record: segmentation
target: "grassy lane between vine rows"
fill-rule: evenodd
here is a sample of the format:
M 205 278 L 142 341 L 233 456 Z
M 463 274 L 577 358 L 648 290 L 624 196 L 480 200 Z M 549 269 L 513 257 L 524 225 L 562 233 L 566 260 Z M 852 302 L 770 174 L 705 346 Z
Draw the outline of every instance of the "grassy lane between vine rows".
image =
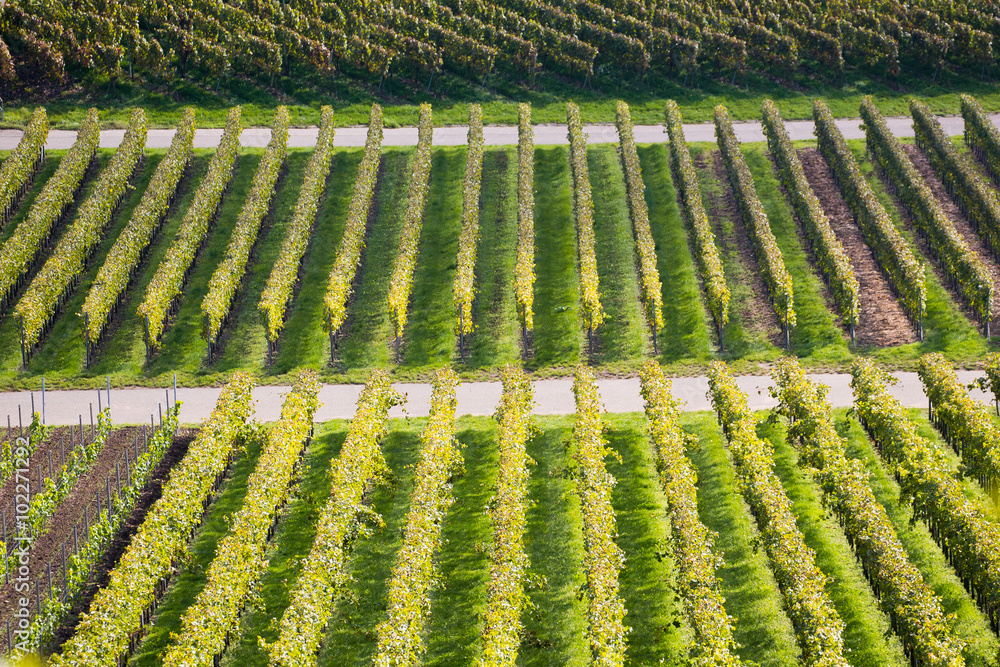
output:
M 24 374 L 22 370 L 22 359 L 20 345 L 20 326 L 12 311 L 31 280 L 25 280 L 24 284 L 7 305 L 0 324 L 0 371 L 4 380 L 15 381 Z M 63 216 L 53 230 L 50 249 L 54 249 L 70 224 L 74 220 L 79 207 L 92 192 L 101 170 L 107 165 L 114 153 L 114 149 L 98 149 L 95 162 L 89 168 L 73 202 L 67 208 Z M 8 238 L 17 232 L 12 220 L 4 229 Z M 27 214 L 27 208 L 23 203 L 15 219 L 19 223 Z M 37 262 L 29 273 L 29 279 L 41 268 L 43 262 Z M 37 196 L 38 192 L 32 195 Z
M 247 491 L 248 478 L 255 468 L 262 449 L 264 437 L 250 438 L 242 452 L 232 464 L 223 483 L 188 548 L 188 558 L 182 565 L 181 570 L 172 577 L 167 590 L 157 607 L 145 638 L 130 658 L 128 664 L 135 667 L 160 665 L 163 653 L 169 644 L 171 633 L 179 632 L 183 613 L 194 601 L 206 584 L 208 568 L 214 558 L 219 543 L 228 531 L 230 518 L 241 508 Z
M 625 554 L 625 566 L 620 575 L 621 596 L 628 611 L 624 622 L 632 629 L 628 639 L 627 662 L 632 665 L 683 664 L 694 635 L 688 624 L 683 603 L 676 597 L 676 570 L 670 551 L 670 526 L 666 511 L 666 500 L 659 483 L 646 430 L 646 419 L 642 413 L 606 415 L 609 427 L 606 433 L 609 448 L 622 458 L 621 464 L 611 455 L 606 460 L 608 470 L 617 479 L 612 498 L 618 529 L 616 541 Z
M 172 371 L 183 372 L 193 380 L 210 372 L 204 367 L 207 351 L 205 339 L 205 323 L 201 311 L 201 304 L 207 292 L 210 279 L 218 264 L 224 257 L 236 220 L 251 186 L 252 179 L 264 149 L 242 150 L 236 164 L 227 194 L 221 203 L 218 221 L 209 229 L 207 243 L 198 255 L 192 268 L 176 314 L 163 334 L 161 350 L 151 359 L 146 374 L 155 376 Z
M 184 176 L 179 184 L 174 204 L 168 213 L 157 236 L 153 239 L 148 253 L 111 324 L 107 333 L 101 343 L 96 360 L 90 370 L 80 373 L 85 376 L 101 377 L 108 375 L 123 383 L 129 382 L 129 378 L 140 377 L 145 374 L 145 361 L 144 324 L 137 311 L 145 296 L 146 289 L 160 263 L 164 258 L 206 172 L 210 161 L 215 151 L 210 149 L 196 149 Z
M 358 275 L 358 282 L 348 307 L 348 321 L 338 353 L 338 369 L 364 374 L 373 367 L 384 367 L 394 360 L 388 346 L 392 338 L 392 326 L 388 313 L 388 290 L 394 262 L 398 252 L 399 235 L 407 202 L 407 193 L 414 151 L 410 149 L 386 149 L 383 154 L 383 162 L 377 194 L 373 207 L 377 212 L 375 219 L 370 221 Z
M 498 367 L 506 363 L 518 363 L 521 358 L 521 331 L 514 296 L 513 282 L 518 229 L 517 210 L 517 153 L 514 147 L 488 148 L 484 153 L 480 221 L 480 241 L 478 245 L 473 313 L 476 328 L 471 338 L 467 364 L 470 369 L 486 369 Z
M 121 204 L 109 223 L 107 231 L 101 241 L 94 249 L 93 254 L 78 282 L 69 292 L 48 333 L 43 339 L 29 365 L 29 371 L 38 375 L 71 376 L 84 372 L 86 351 L 83 335 L 83 321 L 80 312 L 92 283 L 115 241 L 131 220 L 131 214 L 141 199 L 157 166 L 166 153 L 159 151 L 154 154 L 146 154 L 131 181 L 133 188 L 123 196 Z
M 473 665 L 481 647 L 479 640 L 482 618 L 485 611 L 490 573 L 488 546 L 493 542 L 493 525 L 486 508 L 494 494 L 498 471 L 497 426 L 495 420 L 464 417 L 457 421 L 457 437 L 462 446 L 465 472 L 453 480 L 454 504 L 449 508 L 442 527 L 442 545 L 437 558 L 441 583 L 431 594 L 430 617 L 426 626 L 427 650 L 422 663 L 429 666 L 446 666 Z
M 740 645 L 739 656 L 765 667 L 799 664 L 800 652 L 791 623 L 784 611 L 782 598 L 770 568 L 766 553 L 760 546 L 760 536 L 746 504 L 738 492 L 735 472 L 728 456 L 724 438 L 712 412 L 682 413 L 681 423 L 685 430 L 697 436 L 700 444 L 688 453 L 698 473 L 698 504 L 700 518 L 707 527 L 717 533 L 716 549 L 724 555 L 723 565 L 717 570 L 727 613 L 736 619 L 734 626 L 735 639 Z
M 277 629 L 271 622 L 271 618 L 280 618 L 289 603 L 291 591 L 301 571 L 304 558 L 308 555 L 314 540 L 320 512 L 330 493 L 328 473 L 330 462 L 338 454 L 347 434 L 348 422 L 339 420 L 317 424 L 314 436 L 302 462 L 297 489 L 279 515 L 279 522 L 267 554 L 268 566 L 260 582 L 258 599 L 246 609 L 241 620 L 240 633 L 223 657 L 222 667 L 265 667 L 268 663 L 267 653 L 259 647 L 258 636 L 272 642 L 278 637 Z
M 371 664 L 377 641 L 376 626 L 385 619 L 387 587 L 396 553 L 402 542 L 413 479 L 413 469 L 418 460 L 420 445 L 420 434 L 426 424 L 427 419 L 390 420 L 390 434 L 383 440 L 382 449 L 391 473 L 387 482 L 368 494 L 368 505 L 383 518 L 385 525 L 380 528 L 373 525 L 374 533 L 356 542 L 350 566 L 351 580 L 330 619 L 319 655 L 319 664 L 335 664 L 339 667 L 363 667 Z
M 838 613 L 845 624 L 844 645 L 853 667 L 905 667 L 908 663 L 901 643 L 892 631 L 889 619 L 882 611 L 874 594 L 835 515 L 828 511 L 823 502 L 822 493 L 811 476 L 800 467 L 796 450 L 787 442 L 785 423 L 761 425 L 758 430 L 759 434 L 773 444 L 775 453 L 775 471 L 791 501 L 797 525 L 803 534 L 807 545 L 816 552 L 816 565 L 830 578 L 826 589 Z
M 579 309 L 579 279 L 577 267 L 577 239 L 573 209 L 572 187 L 568 158 L 568 147 L 541 147 L 535 149 L 535 259 L 536 271 L 533 344 L 533 358 L 528 365 L 532 369 L 548 366 L 569 368 L 579 361 L 585 341 Z
M 687 229 L 671 174 L 669 145 L 664 144 L 640 146 L 638 150 L 646 188 L 645 197 L 648 206 L 651 229 L 656 246 L 657 264 L 662 286 L 664 327 L 658 341 L 661 362 L 676 365 L 691 365 L 707 361 L 712 355 L 711 318 L 705 305 L 699 283 L 697 268 L 688 239 Z
M 458 242 L 461 230 L 463 183 L 467 149 L 463 147 L 436 148 L 433 154 L 429 188 L 417 262 L 414 273 L 410 315 L 403 341 L 405 352 L 401 352 L 401 362 L 409 369 L 427 369 L 449 365 L 457 353 L 456 316 L 452 298 L 452 288 L 457 267 Z
M 848 455 L 862 462 L 870 474 L 870 483 L 876 498 L 884 507 L 911 561 L 920 571 L 926 583 L 938 596 L 946 614 L 954 616 L 954 634 L 967 644 L 964 653 L 967 666 L 977 667 L 995 664 L 995 658 L 1000 652 L 1000 645 L 987 620 L 968 593 L 922 521 L 913 522 L 911 505 L 901 499 L 900 488 L 893 475 L 882 463 L 866 433 L 857 421 L 848 417 L 846 410 L 836 410 L 835 425 L 841 436 L 848 440 Z
M 551 665 L 569 665 L 579 667 L 590 664 L 590 649 L 586 637 L 586 603 L 580 593 L 585 581 L 583 570 L 584 551 L 581 509 L 572 474 L 573 463 L 566 445 L 572 437 L 572 417 L 535 417 L 534 422 L 540 430 L 527 442 L 527 454 L 538 463 L 530 468 L 529 493 L 525 547 L 529 559 L 531 576 L 526 589 L 532 605 L 522 616 L 524 630 L 519 661 L 524 667 L 547 667 Z
M 782 352 L 770 342 L 767 329 L 754 320 L 768 313 L 753 313 L 751 304 L 755 297 L 752 278 L 758 269 L 751 254 L 744 256 L 737 245 L 736 236 L 738 232 L 735 225 L 740 224 L 737 210 L 727 211 L 724 205 L 726 197 L 731 195 L 729 182 L 717 179 L 712 160 L 721 160 L 721 155 L 712 155 L 716 144 L 702 143 L 690 143 L 689 147 L 696 169 L 708 219 L 712 222 L 723 265 L 726 282 L 731 292 L 729 311 L 729 321 L 724 330 L 724 352 L 722 356 L 729 361 L 766 362 L 776 359 Z M 736 362 L 733 372 L 739 372 L 740 364 Z M 699 159 L 707 163 L 702 167 L 698 167 Z M 767 305 L 766 294 L 761 296 Z
M 765 143 L 743 144 L 741 148 L 754 179 L 756 190 L 763 205 L 787 268 L 792 277 L 797 323 L 790 335 L 791 346 L 794 354 L 816 364 L 845 363 L 850 361 L 849 339 L 845 337 L 824 282 L 810 261 L 806 244 L 789 203 L 782 189 Z
M 47 151 L 43 163 L 35 174 L 33 180 L 26 193 L 21 198 L 15 210 L 0 232 L 0 244 L 5 243 L 13 234 L 16 227 L 26 216 L 31 206 L 47 182 L 55 172 L 59 164 L 68 151 L 64 150 Z
M 262 222 L 255 246 L 247 264 L 240 288 L 233 300 L 229 322 L 222 330 L 216 355 L 208 372 L 228 374 L 236 370 L 258 371 L 266 366 L 267 346 L 265 321 L 258 308 L 262 292 L 283 245 L 288 226 L 291 221 L 312 152 L 302 149 L 288 150 L 282 176 L 278 182 L 270 204 L 270 210 Z
M 288 373 L 301 366 L 324 369 L 329 361 L 328 337 L 323 328 L 323 299 L 328 279 L 344 229 L 347 211 L 362 154 L 360 148 L 334 151 L 325 194 L 321 200 L 308 249 L 303 261 L 301 285 L 289 308 L 287 321 L 278 344 L 278 354 L 269 372 L 273 375 Z
M 636 367 L 646 352 L 647 347 L 652 350 L 651 339 L 640 299 L 635 244 L 622 169 L 614 144 L 592 145 L 587 151 L 588 166 L 593 187 L 595 244 L 601 303 L 607 315 L 607 320 L 595 333 L 595 360 L 604 363 L 625 362 Z
M 849 144 L 874 192 L 919 260 L 927 264 L 926 275 L 927 296 L 924 323 L 924 343 L 915 343 L 873 351 L 873 355 L 877 360 L 895 365 L 912 362 L 922 354 L 929 352 L 940 352 L 956 363 L 974 363 L 980 361 L 988 350 L 988 344 L 975 325 L 964 315 L 951 294 L 938 278 L 929 259 L 920 248 L 912 228 L 903 223 L 903 217 L 881 179 L 876 175 L 871 162 L 867 159 L 864 140 L 850 140 Z

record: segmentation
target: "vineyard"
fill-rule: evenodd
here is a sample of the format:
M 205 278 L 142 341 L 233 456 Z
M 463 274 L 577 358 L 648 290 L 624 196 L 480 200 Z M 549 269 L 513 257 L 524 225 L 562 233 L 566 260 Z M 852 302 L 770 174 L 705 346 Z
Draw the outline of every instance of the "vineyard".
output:
M 575 413 L 560 417 L 533 416 L 534 384 L 516 364 L 502 369 L 502 395 L 494 417 L 456 417 L 457 376 L 448 368 L 435 373 L 428 417 L 389 418 L 390 408 L 408 404 L 382 369 L 371 372 L 350 420 L 314 423 L 319 385 L 315 371 L 302 371 L 284 397 L 278 421 L 263 425 L 252 420 L 254 379 L 240 372 L 223 388 L 211 416 L 196 429 L 181 428 L 171 395 L 142 428 L 115 425 L 108 409 L 70 428 L 20 424 L 1 453 L 4 518 L 21 477 L 19 457 L 31 457 L 26 477 L 35 484 L 26 525 L 4 526 L 3 645 L 6 653 L 41 652 L 52 665 L 315 665 L 346 661 L 360 665 L 793 665 L 995 665 L 1000 645 L 1000 510 L 995 491 L 1000 472 L 1000 394 L 987 392 L 991 405 L 973 398 L 941 354 L 919 359 L 919 374 L 929 408 L 905 410 L 891 392 L 892 377 L 867 357 L 850 366 L 854 409 L 831 409 L 824 386 L 808 378 L 800 363 L 786 356 L 771 371 L 777 408 L 754 414 L 729 365 L 717 360 L 708 371 L 712 412 L 685 412 L 661 366 L 650 359 L 639 370 L 644 413 L 608 414 L 592 368 L 580 365 L 574 372 Z M 982 386 L 1000 387 L 1000 355 L 991 356 Z M 26 559 L 13 548 L 30 534 Z
M 144 2 L 133 0 L 86 0 L 69 6 L 56 2 L 11 2 L 0 13 L 0 81 L 19 95 L 43 97 L 81 82 L 92 89 L 142 81 L 144 86 L 163 89 L 187 81 L 211 95 L 234 82 L 279 97 L 291 86 L 306 107 L 316 92 L 350 102 L 361 96 L 379 98 L 403 87 L 409 100 L 434 92 L 469 99 L 490 83 L 505 100 L 518 98 L 516 91 L 614 89 L 625 79 L 639 89 L 650 78 L 668 80 L 683 88 L 693 81 L 735 84 L 750 76 L 787 82 L 841 84 L 847 76 L 874 77 L 889 83 L 918 76 L 932 84 L 957 74 L 971 80 L 996 74 L 995 44 L 1000 38 L 1000 10 L 995 3 L 970 0 L 872 3 L 768 0 L 761 2 L 666 0 L 661 2 L 570 0 L 406 0 L 402 2 L 319 2 L 247 3 L 230 0 L 188 0 Z
M 399 379 L 429 380 L 442 365 L 467 378 L 494 377 L 510 362 L 547 374 L 567 375 L 581 362 L 606 372 L 634 372 L 651 356 L 676 373 L 704 372 L 714 358 L 747 370 L 763 368 L 789 352 L 809 367 L 845 369 L 859 353 L 895 367 L 914 367 L 920 355 L 937 351 L 954 363 L 976 366 L 993 345 L 1000 306 L 1000 195 L 996 183 L 1000 135 L 975 98 L 964 96 L 965 140 L 949 138 L 927 106 L 912 102 L 915 140 L 897 137 L 869 99 L 860 107 L 865 140 L 845 139 L 824 102 L 815 102 L 816 140 L 792 143 L 776 105 L 761 108 L 766 143 L 739 143 L 726 107 L 716 108 L 716 143 L 687 142 L 678 105 L 665 106 L 661 143 L 637 144 L 628 104 L 617 104 L 617 144 L 588 143 L 579 106 L 566 105 L 568 146 L 535 145 L 530 104 L 521 105 L 517 145 L 484 145 L 481 108 L 470 106 L 467 145 L 434 147 L 432 106 L 423 105 L 416 147 L 384 145 L 383 109 L 372 106 L 364 149 L 336 147 L 335 113 L 325 107 L 314 148 L 288 147 L 289 113 L 279 106 L 264 149 L 241 147 L 242 109 L 232 108 L 216 149 L 192 146 L 199 115 L 189 108 L 166 149 L 146 148 L 147 118 L 135 110 L 118 148 L 97 148 L 99 113 L 91 109 L 69 150 L 43 150 L 48 128 L 45 110 L 39 107 L 16 149 L 3 162 L 6 221 L 0 231 L 0 386 L 33 388 L 42 376 L 53 386 L 93 386 L 100 382 L 161 386 L 176 373 L 181 384 L 218 384 L 240 369 L 283 383 L 309 368 L 327 382 L 364 382 L 373 369 L 386 369 Z

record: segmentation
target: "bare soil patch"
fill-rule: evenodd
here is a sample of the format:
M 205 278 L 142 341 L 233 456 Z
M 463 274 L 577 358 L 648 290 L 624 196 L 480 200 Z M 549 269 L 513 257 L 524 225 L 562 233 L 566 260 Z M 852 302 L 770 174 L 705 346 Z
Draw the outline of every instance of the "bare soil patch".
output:
M 891 289 L 890 285 L 880 269 L 836 183 L 831 170 L 820 152 L 812 147 L 797 151 L 809 182 L 820 202 L 838 239 L 841 243 L 851 262 L 859 285 L 860 321 L 856 327 L 856 338 L 859 346 L 886 347 L 915 342 L 917 338 L 916 331 Z
M 731 302 L 731 306 L 738 308 L 745 328 L 750 335 L 764 338 L 776 346 L 784 347 L 781 324 L 770 302 L 766 285 L 757 263 L 750 238 L 742 220 L 720 151 L 713 150 L 709 159 L 704 152 L 694 157 L 694 165 L 700 169 L 711 169 L 720 186 L 719 191 L 703 191 L 706 212 L 713 223 L 718 242 L 724 254 L 731 256 L 735 253 L 743 267 L 751 295 L 749 299 Z M 722 224 L 714 221 L 727 217 L 732 223 L 733 233 L 727 233 Z
M 1000 265 L 983 240 L 976 232 L 968 218 L 962 214 L 957 204 L 948 194 L 943 184 L 934 171 L 923 152 L 914 145 L 904 144 L 904 149 L 917 170 L 951 222 L 973 252 L 978 256 L 995 285 L 991 310 L 994 315 L 1000 315 Z
M 75 526 L 80 547 L 85 542 L 85 521 L 92 522 L 98 513 L 97 495 L 101 495 L 100 508 L 107 507 L 107 490 L 110 484 L 112 496 L 116 496 L 119 475 L 122 485 L 126 485 L 125 452 L 127 447 L 129 461 L 134 460 L 136 438 L 139 437 L 139 454 L 145 451 L 141 436 L 142 428 L 126 427 L 113 432 L 91 469 L 79 479 L 68 497 L 60 505 L 48 524 L 49 530 L 33 544 L 30 552 L 29 577 L 32 583 L 31 596 L 34 608 L 35 583 L 40 577 L 43 596 L 48 584 L 49 563 L 51 564 L 53 585 L 63 587 L 62 551 L 65 546 L 67 560 L 73 552 Z M 174 464 L 182 458 L 197 430 L 182 429 L 154 473 L 153 478 L 98 565 L 96 578 L 92 580 L 71 614 L 74 626 L 77 615 L 88 607 L 91 598 L 107 573 L 115 564 L 151 505 L 159 496 L 162 483 Z M 15 609 L 19 594 L 15 593 L 13 583 L 0 587 L 0 627 L 5 627 L 8 619 Z M 0 645 L 6 645 L 6 631 L 0 633 Z

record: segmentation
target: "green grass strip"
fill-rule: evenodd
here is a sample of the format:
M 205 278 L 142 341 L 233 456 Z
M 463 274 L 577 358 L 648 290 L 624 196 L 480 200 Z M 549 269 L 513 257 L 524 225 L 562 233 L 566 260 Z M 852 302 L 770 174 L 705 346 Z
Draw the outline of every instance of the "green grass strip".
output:
M 676 189 L 671 175 L 669 146 L 665 144 L 638 147 L 638 152 L 646 186 L 645 197 L 648 204 L 651 230 L 656 247 L 657 266 L 662 286 L 664 324 L 659 342 L 660 358 L 665 362 L 675 362 L 683 359 L 704 360 L 711 356 L 710 320 L 704 304 L 695 263 L 688 240 Z

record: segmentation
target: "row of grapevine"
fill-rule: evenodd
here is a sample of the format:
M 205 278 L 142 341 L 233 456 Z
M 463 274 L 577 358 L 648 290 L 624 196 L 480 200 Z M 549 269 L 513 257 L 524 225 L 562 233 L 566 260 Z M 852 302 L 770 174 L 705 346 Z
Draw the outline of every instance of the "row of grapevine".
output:
M 45 483 L 30 499 L 27 509 L 25 523 L 18 522 L 18 532 L 23 532 L 25 537 L 29 536 L 34 541 L 47 534 L 52 527 L 49 522 L 65 499 L 70 495 L 79 479 L 91 469 L 107 442 L 113 427 L 109 408 L 105 408 L 97 415 L 97 428 L 93 438 L 88 442 L 82 442 L 71 451 L 65 462 L 54 477 L 46 478 Z M 9 558 L 0 563 L 0 575 L 5 576 L 15 571 L 18 563 L 18 555 L 15 550 Z
M 746 394 L 740 389 L 724 362 L 713 362 L 709 374 L 710 397 L 721 425 L 728 439 L 741 491 L 757 521 L 763 541 L 807 665 L 838 666 L 847 667 L 842 636 L 844 625 L 825 590 L 827 578 L 815 563 L 816 554 L 805 542 L 791 509 L 791 502 L 774 471 L 774 454 L 772 446 L 757 436 L 755 419 L 748 407 Z
M 88 293 L 82 311 L 84 318 L 84 335 L 89 348 L 97 343 L 125 295 L 127 289 L 143 257 L 172 203 L 179 183 L 191 157 L 195 128 L 195 111 L 189 108 L 184 111 L 168 151 L 159 164 L 129 222 L 109 252 Z
M 704 208 L 697 176 L 684 135 L 682 120 L 677 104 L 672 100 L 666 102 L 665 123 L 670 139 L 671 158 L 676 181 L 684 206 L 687 219 L 692 229 L 693 244 L 701 271 L 701 276 L 709 308 L 716 323 L 721 348 L 723 329 L 728 322 L 730 291 L 726 281 L 720 254 L 712 227 Z
M 603 437 L 602 405 L 593 369 L 581 365 L 575 372 L 573 386 L 576 408 L 573 431 L 574 455 L 577 465 L 577 489 L 580 497 L 585 551 L 584 564 L 588 605 L 588 638 L 594 664 L 610 667 L 623 665 L 626 657 L 628 627 L 623 623 L 627 612 L 619 591 L 619 574 L 625 563 L 624 554 L 614 540 L 618 533 L 611 498 L 616 481 L 606 468 L 604 461 L 611 452 Z
M 970 149 L 983 164 L 994 181 L 1000 182 L 1000 132 L 994 124 L 979 102 L 972 96 L 961 93 L 960 98 L 962 115 L 964 120 L 964 136 L 965 142 Z
M 0 249 L 0 309 L 6 306 L 23 283 L 36 259 L 46 246 L 54 229 L 75 197 L 94 158 L 100 141 L 97 109 L 89 109 L 81 124 L 74 144 L 62 159 L 54 175 L 48 180 L 29 210 L 27 215 Z
M 629 106 L 620 100 L 616 106 L 616 125 L 619 136 L 619 152 L 626 183 L 629 207 L 635 235 L 643 299 L 645 303 L 646 316 L 655 341 L 657 332 L 661 330 L 664 324 L 662 312 L 662 288 L 657 263 L 656 250 L 649 221 L 648 208 L 645 198 L 645 187 L 635 143 Z
M 234 107 L 229 111 L 224 132 L 216 151 L 173 240 L 147 287 L 143 300 L 138 309 L 138 314 L 144 318 L 147 349 L 159 349 L 170 312 L 181 294 L 184 284 L 198 252 L 206 240 L 210 227 L 215 221 L 222 198 L 230 182 L 240 145 L 241 121 L 241 107 Z
M 758 197 L 751 173 L 736 138 L 727 109 L 720 105 L 715 108 L 715 124 L 717 140 L 742 218 L 751 240 L 774 309 L 784 327 L 787 347 L 789 329 L 796 324 L 792 278 L 785 265 L 782 254 L 770 226 L 770 222 Z
M 127 656 L 156 602 L 163 585 L 185 553 L 187 541 L 200 522 L 206 505 L 238 448 L 252 415 L 252 391 L 254 382 L 248 374 L 237 373 L 221 393 L 213 411 L 183 458 L 174 468 L 161 493 L 110 575 L 107 585 L 98 590 L 72 636 L 50 662 L 55 665 L 93 665 L 117 666 Z
M 253 472 L 247 481 L 247 492 L 239 511 L 234 514 L 209 566 L 205 585 L 182 616 L 180 632 L 173 638 L 163 658 L 163 665 L 210 666 L 226 647 L 229 636 L 238 630 L 240 614 L 267 567 L 265 556 L 270 535 L 277 520 L 277 512 L 287 499 L 296 468 L 312 431 L 314 414 L 318 406 L 319 382 L 315 371 L 301 371 L 283 402 L 279 419 L 267 433 L 267 441 Z
M 400 234 L 399 251 L 393 267 L 388 296 L 389 313 L 394 327 L 394 337 L 398 356 L 399 342 L 408 318 L 410 297 L 412 292 L 413 276 L 417 260 L 429 185 L 432 159 L 433 122 L 431 104 L 422 103 L 419 112 L 418 140 L 410 182 L 406 209 Z
M 14 212 L 18 202 L 25 192 L 42 161 L 49 128 L 45 107 L 38 107 L 32 114 L 26 126 L 21 140 L 0 167 L 0 227 L 6 224 Z
M 945 133 L 936 117 L 926 105 L 917 100 L 911 100 L 910 108 L 917 145 L 923 150 L 934 170 L 985 243 L 996 256 L 1000 256 L 1000 197 L 996 192 L 964 156 L 960 155 Z
M 462 226 L 456 263 L 457 267 L 453 290 L 453 302 L 457 311 L 456 330 L 463 341 L 462 349 L 464 353 L 464 335 L 471 333 L 473 329 L 472 307 L 474 298 L 474 287 L 477 246 L 479 241 L 479 216 L 482 164 L 484 150 L 481 107 L 476 104 L 470 104 L 469 111 L 468 148 L 463 185 L 463 203 Z
M 988 409 L 985 405 L 973 399 L 964 385 L 960 383 L 955 372 L 939 352 L 921 356 L 918 365 L 918 372 L 931 407 L 931 419 L 945 438 L 961 456 L 966 472 L 977 479 L 985 487 L 989 488 L 1000 483 L 1000 429 L 990 417 Z
M 336 256 L 324 298 L 325 314 L 331 341 L 346 319 L 347 303 L 360 259 L 367 227 L 369 212 L 379 170 L 383 132 L 383 118 L 381 106 L 372 104 L 365 149 L 358 171 L 351 202 L 349 206 L 343 236 L 337 249 Z
M 987 355 L 985 362 L 985 376 L 982 380 L 983 391 L 989 390 L 993 395 L 994 401 L 998 416 L 1000 416 L 1000 352 Z
M 514 275 L 514 292 L 524 335 L 524 346 L 527 350 L 527 332 L 533 331 L 533 312 L 535 272 L 534 245 L 534 134 L 531 122 L 531 106 L 521 102 L 518 106 L 518 238 L 517 242 Z
M 311 233 L 319 206 L 320 199 L 325 191 L 333 154 L 333 143 L 335 132 L 332 107 L 324 106 L 321 110 L 321 123 L 316 145 L 307 167 L 303 185 L 279 255 L 270 273 L 258 306 L 265 319 L 269 349 L 274 347 L 284 326 L 287 309 L 291 302 L 303 258 L 309 245 Z
M 243 279 L 251 251 L 256 242 L 263 220 L 270 209 L 276 184 L 285 161 L 288 132 L 289 115 L 286 107 L 280 105 L 275 111 L 270 140 L 259 163 L 244 204 L 238 216 L 224 257 L 214 272 L 209 283 L 208 292 L 201 305 L 201 311 L 206 320 L 206 332 L 210 350 L 230 314 L 233 299 Z
M 532 432 L 530 415 L 534 402 L 531 381 L 521 368 L 509 364 L 502 371 L 503 391 L 497 411 L 499 460 L 495 496 L 489 505 L 494 537 L 490 551 L 490 577 L 481 635 L 483 646 L 476 667 L 514 667 L 517 661 L 522 632 L 521 613 L 531 604 L 524 589 L 529 563 L 524 544 L 527 525 L 529 465 L 531 460 L 526 451 L 526 443 Z
M 715 547 L 715 534 L 700 521 L 697 500 L 697 472 L 685 454 L 686 449 L 697 445 L 696 437 L 685 434 L 678 421 L 680 402 L 671 395 L 671 381 L 665 378 L 661 366 L 649 359 L 640 370 L 641 390 L 644 399 L 650 439 L 653 445 L 657 469 L 666 500 L 678 573 L 679 592 L 694 632 L 690 653 L 693 664 L 709 667 L 738 667 L 743 664 L 736 652 L 737 646 L 733 633 L 734 619 L 726 612 L 717 571 L 723 564 L 723 556 Z
M 877 500 L 870 485 L 868 473 L 861 462 L 848 456 L 847 443 L 837 431 L 826 395 L 827 388 L 809 380 L 798 361 L 783 357 L 772 372 L 779 402 L 778 411 L 789 418 L 788 440 L 797 444 L 807 462 L 816 470 L 815 476 L 836 514 L 883 608 L 891 618 L 907 652 L 921 666 L 959 667 L 965 663 L 962 655 L 963 643 L 953 635 L 950 622 L 933 590 L 925 582 L 919 570 L 910 560 L 884 508 Z
M 946 274 L 957 287 L 969 306 L 980 320 L 987 324 L 992 318 L 993 282 L 981 260 L 970 248 L 949 219 L 891 131 L 869 95 L 862 101 L 861 114 L 866 135 L 866 144 L 873 159 L 886 174 L 890 185 L 908 211 L 917 228 L 923 235 L 943 266 Z
M 22 353 L 26 362 L 45 329 L 60 307 L 63 299 L 82 274 L 85 265 L 100 242 L 119 204 L 129 188 L 129 181 L 143 155 L 147 134 L 147 124 L 144 110 L 136 109 L 132 113 L 124 138 L 110 162 L 100 175 L 91 194 L 79 209 L 75 219 L 26 290 L 13 312 L 20 320 Z
M 571 102 L 567 104 L 567 118 L 570 149 L 570 165 L 573 179 L 574 207 L 577 227 L 580 280 L 580 295 L 584 317 L 587 321 L 589 333 L 602 324 L 605 315 L 600 302 L 599 280 L 595 255 L 594 212 L 586 149 L 586 139 L 583 132 L 578 106 Z
M 330 465 L 330 495 L 320 511 L 315 538 L 298 578 L 292 585 L 289 596 L 290 601 L 278 625 L 279 636 L 275 642 L 261 645 L 268 651 L 270 666 L 297 667 L 315 666 L 325 628 L 334 611 L 337 596 L 350 577 L 348 563 L 354 540 L 364 531 L 358 522 L 364 496 L 387 469 L 380 447 L 380 442 L 387 432 L 386 425 L 390 408 L 403 402 L 403 397 L 392 388 L 389 374 L 383 370 L 375 370 L 370 376 L 358 400 L 355 416 L 350 423 L 348 434 L 338 456 Z
M 831 293 L 844 321 L 849 324 L 853 342 L 855 326 L 860 321 L 859 286 L 850 260 L 832 228 L 819 199 L 812 189 L 777 108 L 771 100 L 765 100 L 762 107 L 763 117 L 762 128 L 767 138 L 769 149 L 778 167 L 779 176 L 812 249 L 820 268 L 826 277 Z
M 126 451 L 126 469 L 125 480 L 115 502 L 116 511 L 110 512 L 108 507 L 103 508 L 98 516 L 92 519 L 83 544 L 67 561 L 67 571 L 65 577 L 65 590 L 57 586 L 32 621 L 28 631 L 28 641 L 21 647 L 28 651 L 34 651 L 50 642 L 86 589 L 101 560 L 114 542 L 114 538 L 136 507 L 164 456 L 172 444 L 178 425 L 180 404 L 176 403 L 167 409 L 159 426 L 148 440 L 146 450 L 130 462 Z
M 995 632 L 1000 626 L 1000 528 L 979 505 L 966 497 L 946 455 L 935 445 L 918 434 L 916 427 L 899 401 L 889 393 L 887 386 L 897 381 L 868 359 L 856 359 L 852 367 L 852 386 L 855 396 L 854 411 L 888 464 L 894 467 L 904 497 L 912 502 L 915 517 L 924 521 L 970 593 L 987 615 Z
M 31 422 L 28 427 L 25 435 L 20 436 L 26 440 L 23 451 L 19 451 L 18 436 L 5 440 L 0 447 L 0 486 L 4 485 L 9 479 L 13 477 L 19 460 L 29 458 L 43 441 L 48 437 L 49 429 L 42 424 L 41 417 L 38 412 L 33 412 Z
M 909 316 L 917 322 L 919 338 L 923 338 L 922 321 L 926 306 L 925 268 L 916 258 L 912 250 L 896 228 L 888 214 L 872 190 L 825 103 L 818 100 L 814 102 L 815 131 L 819 149 L 832 169 L 841 191 L 859 226 L 866 243 L 873 251 L 876 259 Z
M 437 578 L 437 570 L 434 557 L 440 546 L 442 522 L 453 500 L 449 479 L 463 468 L 463 461 L 455 435 L 455 420 L 457 376 L 449 369 L 442 369 L 436 373 L 427 426 L 421 436 L 421 455 L 416 468 L 402 545 L 397 553 L 387 595 L 387 619 L 377 626 L 377 646 L 372 664 L 376 667 L 398 667 L 419 665 L 423 650 L 423 630 L 430 606 L 430 592 Z

